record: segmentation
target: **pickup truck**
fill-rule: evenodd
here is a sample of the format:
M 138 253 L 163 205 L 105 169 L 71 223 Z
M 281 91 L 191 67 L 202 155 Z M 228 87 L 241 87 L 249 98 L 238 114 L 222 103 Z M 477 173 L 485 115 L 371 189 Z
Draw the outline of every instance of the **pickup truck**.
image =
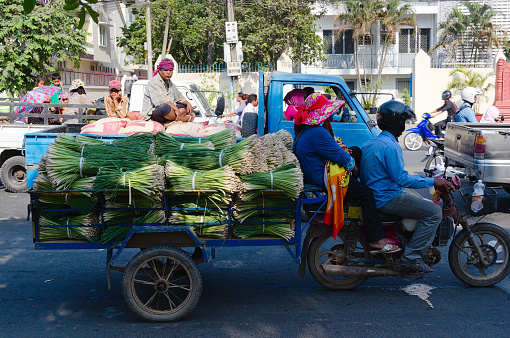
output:
M 352 116 L 347 122 L 333 122 L 332 126 L 336 136 L 340 136 L 347 146 L 362 146 L 365 142 L 379 134 L 379 130 L 375 128 L 375 122 L 370 120 L 359 102 L 350 90 L 342 78 L 338 76 L 329 76 L 275 72 L 270 76 L 260 71 L 259 76 L 259 109 L 253 120 L 245 120 L 243 128 L 252 132 L 242 136 L 257 133 L 260 137 L 266 133 L 274 133 L 282 129 L 286 130 L 293 134 L 293 121 L 286 120 L 284 113 L 284 106 L 283 99 L 286 93 L 296 86 L 312 86 L 322 89 L 329 86 L 337 96 L 331 99 L 344 100 Z M 45 154 L 47 146 L 62 132 L 72 134 L 79 133 L 79 125 L 65 125 L 35 133 L 25 133 L 26 164 L 27 170 L 27 188 L 32 188 L 37 172 L 40 157 Z M 100 138 L 110 139 L 110 136 L 101 136 Z M 120 135 L 111 135 L 111 137 L 125 137 Z M 135 89 L 136 82 L 131 89 Z
M 445 157 L 454 164 L 463 166 L 469 176 L 476 176 L 477 179 L 482 181 L 491 185 L 501 185 L 506 191 L 510 193 L 510 125 L 498 123 L 494 124 L 468 123 L 448 123 L 445 138 Z

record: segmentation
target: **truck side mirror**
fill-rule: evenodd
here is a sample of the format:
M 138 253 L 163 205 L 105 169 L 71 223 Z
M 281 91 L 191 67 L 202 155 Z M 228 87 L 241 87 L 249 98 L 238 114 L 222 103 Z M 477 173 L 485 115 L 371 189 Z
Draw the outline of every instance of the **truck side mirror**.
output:
M 216 104 L 215 114 L 218 116 L 222 115 L 225 109 L 225 100 L 224 96 L 220 96 L 217 100 L 217 106 Z

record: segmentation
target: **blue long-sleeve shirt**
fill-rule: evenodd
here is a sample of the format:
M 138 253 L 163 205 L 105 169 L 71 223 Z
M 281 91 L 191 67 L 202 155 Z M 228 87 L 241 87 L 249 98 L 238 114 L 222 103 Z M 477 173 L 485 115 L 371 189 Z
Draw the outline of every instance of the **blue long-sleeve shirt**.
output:
M 466 102 L 464 102 L 459 108 L 457 111 L 461 111 L 460 112 L 456 114 L 455 121 L 458 122 L 479 122 L 477 121 L 475 112 L 470 105 Z
M 348 170 L 353 168 L 354 161 L 351 156 L 338 145 L 335 140 L 327 130 L 321 126 L 310 126 L 305 129 L 296 144 L 295 149 L 296 155 L 300 163 L 304 178 L 305 183 L 312 184 L 325 188 L 324 175 L 324 171 L 327 160 L 331 160 L 341 166 L 346 166 Z
M 387 131 L 383 131 L 380 135 L 365 143 L 362 150 L 362 154 L 360 166 L 360 181 L 373 190 L 376 207 L 379 208 L 383 206 L 392 199 L 402 194 L 404 188 L 420 188 L 433 186 L 434 179 L 415 175 L 410 175 L 404 168 L 402 149 L 393 135 Z

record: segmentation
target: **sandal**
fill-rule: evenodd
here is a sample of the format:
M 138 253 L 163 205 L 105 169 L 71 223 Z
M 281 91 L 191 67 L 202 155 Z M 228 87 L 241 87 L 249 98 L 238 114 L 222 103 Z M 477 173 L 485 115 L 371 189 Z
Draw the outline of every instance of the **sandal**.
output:
M 371 249 L 370 254 L 377 254 L 381 253 L 390 254 L 394 253 L 399 252 L 402 250 L 399 246 L 391 244 L 386 244 L 382 249 L 372 250 Z
M 408 270 L 410 270 L 414 272 L 427 273 L 433 272 L 435 270 L 433 270 L 421 260 L 420 260 L 413 262 L 409 262 L 400 260 L 400 265 L 403 269 Z

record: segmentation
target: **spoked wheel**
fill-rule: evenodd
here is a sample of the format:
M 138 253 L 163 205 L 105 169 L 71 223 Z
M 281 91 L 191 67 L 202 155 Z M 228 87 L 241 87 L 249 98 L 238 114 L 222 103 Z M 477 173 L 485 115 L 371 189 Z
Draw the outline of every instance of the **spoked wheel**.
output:
M 415 132 L 410 132 L 405 136 L 404 140 L 404 144 L 407 149 L 413 151 L 415 151 L 421 148 L 423 144 L 423 141 L 422 136 Z
M 444 168 L 445 166 L 445 159 L 444 155 L 436 155 L 428 158 L 427 161 L 425 165 L 425 169 L 428 169 L 433 170 L 437 168 Z M 432 176 L 430 173 L 426 173 L 427 178 Z
M 364 260 L 369 258 L 369 247 L 365 240 L 355 233 L 352 240 L 353 244 L 348 251 L 346 246 L 347 240 L 347 232 L 340 232 L 337 236 L 336 241 L 329 232 L 319 237 L 313 239 L 308 250 L 307 259 L 309 270 L 316 281 L 325 287 L 332 290 L 344 290 L 353 289 L 365 282 L 368 277 L 356 276 L 327 276 L 321 265 L 326 264 L 354 266 L 367 266 Z
M 487 223 L 477 223 L 470 228 L 474 235 L 474 240 L 479 244 L 483 257 L 488 264 L 484 266 L 481 261 L 479 256 L 469 239 L 468 233 L 464 230 L 459 233 L 450 246 L 449 253 L 449 264 L 455 276 L 465 283 L 472 286 L 490 286 L 499 282 L 507 276 L 510 271 L 510 235 L 503 229 L 493 224 Z
M 122 285 L 124 298 L 129 308 L 139 316 L 149 321 L 154 322 L 176 321 L 188 315 L 197 304 L 202 292 L 202 280 L 197 266 L 188 254 L 176 248 L 161 246 L 146 249 L 135 255 L 126 268 L 123 276 Z

